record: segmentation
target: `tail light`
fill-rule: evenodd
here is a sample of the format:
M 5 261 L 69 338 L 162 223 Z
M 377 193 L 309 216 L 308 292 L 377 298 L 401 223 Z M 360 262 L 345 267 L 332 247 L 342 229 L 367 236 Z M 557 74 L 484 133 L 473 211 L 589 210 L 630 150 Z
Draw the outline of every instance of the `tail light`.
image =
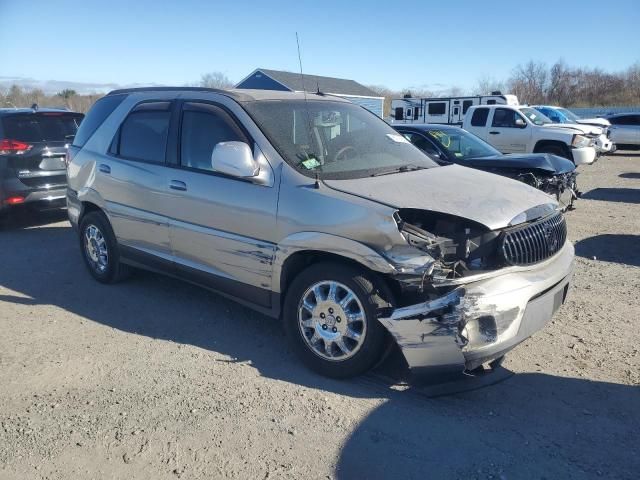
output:
M 5 202 L 8 205 L 15 205 L 23 203 L 25 199 L 25 197 L 21 196 L 13 196 L 6 199 Z
M 65 163 L 67 167 L 68 167 L 77 152 L 80 150 L 79 147 L 73 146 L 74 145 L 69 145 L 66 152 L 65 157 Z
M 2 139 L 0 142 L 0 155 L 23 154 L 31 149 L 32 145 L 16 140 L 6 139 Z

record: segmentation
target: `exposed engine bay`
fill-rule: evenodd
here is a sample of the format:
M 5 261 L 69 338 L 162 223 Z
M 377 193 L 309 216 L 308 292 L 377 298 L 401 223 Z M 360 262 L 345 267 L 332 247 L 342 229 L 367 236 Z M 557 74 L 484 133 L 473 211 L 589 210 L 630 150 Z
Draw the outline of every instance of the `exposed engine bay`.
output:
M 556 200 L 560 202 L 564 210 L 573 209 L 573 202 L 579 197 L 580 193 L 577 186 L 577 177 L 578 173 L 575 171 L 552 175 L 542 175 L 531 172 L 520 173 L 516 178 L 524 183 L 541 190 L 548 194 L 553 196 Z
M 438 263 L 432 274 L 433 278 L 449 279 L 462 277 L 469 274 L 498 268 L 504 264 L 498 252 L 500 232 L 490 231 L 484 226 L 470 220 L 440 213 L 408 208 L 398 210 L 396 214 L 398 227 L 408 244 L 429 254 Z

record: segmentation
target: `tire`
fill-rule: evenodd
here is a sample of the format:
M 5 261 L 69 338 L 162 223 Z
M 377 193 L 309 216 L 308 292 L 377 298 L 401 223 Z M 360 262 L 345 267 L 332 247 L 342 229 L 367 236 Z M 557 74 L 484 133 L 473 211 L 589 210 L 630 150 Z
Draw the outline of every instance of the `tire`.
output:
M 573 159 L 567 149 L 559 145 L 544 145 L 537 150 L 538 153 L 546 153 L 556 155 L 567 159 L 573 161 Z
M 284 328 L 295 352 L 309 368 L 325 376 L 335 378 L 350 378 L 366 372 L 382 359 L 386 351 L 387 332 L 377 319 L 381 310 L 391 308 L 394 304 L 391 292 L 382 281 L 373 275 L 353 266 L 337 263 L 318 263 L 307 268 L 293 280 L 285 298 L 283 313 Z M 348 293 L 353 294 L 353 299 L 340 306 L 340 301 L 345 301 Z M 335 285 L 334 302 L 330 297 L 331 285 Z M 359 335 L 356 340 L 354 333 Z
M 93 211 L 83 216 L 79 227 L 79 242 L 84 261 L 91 275 L 101 283 L 110 284 L 119 282 L 130 274 L 130 267 L 121 263 L 118 245 L 109 221 L 103 212 Z

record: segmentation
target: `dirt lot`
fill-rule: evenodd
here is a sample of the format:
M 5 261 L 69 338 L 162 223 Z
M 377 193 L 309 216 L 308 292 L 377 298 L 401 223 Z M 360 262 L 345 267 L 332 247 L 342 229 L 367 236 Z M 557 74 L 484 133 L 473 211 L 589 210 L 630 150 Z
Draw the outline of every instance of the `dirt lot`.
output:
M 640 462 L 640 154 L 620 154 L 601 159 L 596 165 L 581 168 L 580 182 L 585 195 L 568 217 L 571 240 L 577 245 L 576 287 L 551 324 L 510 354 L 504 366 L 516 374 L 498 384 L 478 390 L 437 398 L 426 398 L 419 388 L 397 389 L 368 377 L 342 382 L 320 378 L 301 367 L 289 351 L 278 323 L 208 292 L 152 273 L 139 273 L 125 283 L 106 287 L 92 280 L 82 264 L 75 236 L 64 217 L 45 215 L 0 231 L 0 478 L 90 479 L 95 478 L 452 478 L 509 479 L 638 478 Z

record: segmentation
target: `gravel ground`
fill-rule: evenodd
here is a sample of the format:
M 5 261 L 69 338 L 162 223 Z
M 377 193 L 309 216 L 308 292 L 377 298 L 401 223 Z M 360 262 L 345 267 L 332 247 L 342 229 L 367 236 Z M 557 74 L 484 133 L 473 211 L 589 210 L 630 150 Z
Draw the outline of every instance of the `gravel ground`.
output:
M 142 271 L 123 284 L 105 287 L 92 280 L 82 264 L 75 236 L 62 216 L 42 215 L 0 231 L 0 478 L 90 479 L 95 478 L 448 478 L 510 479 L 637 478 L 640 470 L 640 332 L 640 153 L 611 155 L 588 167 L 581 167 L 580 183 L 585 196 L 568 216 L 570 235 L 578 253 L 574 289 L 550 325 L 510 353 L 503 367 L 515 374 L 500 383 L 477 390 L 429 399 L 417 387 L 397 388 L 369 376 L 351 381 L 331 381 L 317 376 L 300 366 L 288 348 L 278 323 L 199 288 Z

